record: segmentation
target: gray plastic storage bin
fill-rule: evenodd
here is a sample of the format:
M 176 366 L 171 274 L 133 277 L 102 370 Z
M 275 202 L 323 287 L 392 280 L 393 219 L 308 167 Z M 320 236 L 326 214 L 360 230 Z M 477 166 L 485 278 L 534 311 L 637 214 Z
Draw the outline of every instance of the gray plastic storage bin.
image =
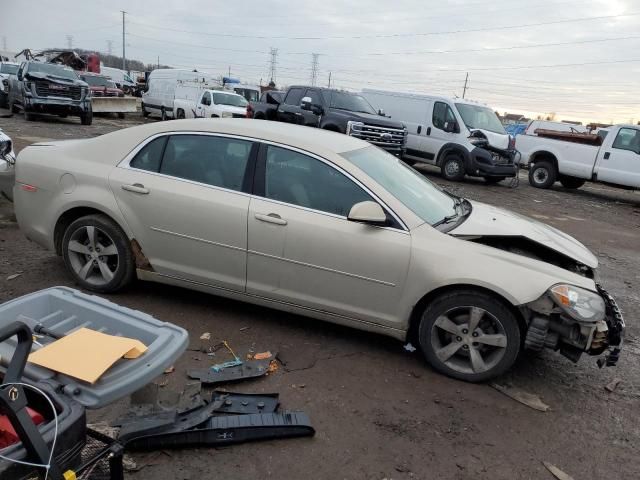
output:
M 26 324 L 33 330 L 38 324 L 59 335 L 65 335 L 84 327 L 108 334 L 138 339 L 148 347 L 147 351 L 136 359 L 120 359 L 93 384 L 89 383 L 28 363 L 24 371 L 25 380 L 35 385 L 46 384 L 88 408 L 100 408 L 140 389 L 158 376 L 182 354 L 188 345 L 188 333 L 176 325 L 160 321 L 147 314 L 120 306 L 96 296 L 88 295 L 66 287 L 53 287 L 24 296 L 0 305 L 0 326 L 17 320 Z M 0 362 L 5 368 L 13 354 L 16 342 L 13 338 L 0 344 Z M 45 336 L 37 340 L 44 345 L 55 340 Z M 32 351 L 40 347 L 34 344 Z

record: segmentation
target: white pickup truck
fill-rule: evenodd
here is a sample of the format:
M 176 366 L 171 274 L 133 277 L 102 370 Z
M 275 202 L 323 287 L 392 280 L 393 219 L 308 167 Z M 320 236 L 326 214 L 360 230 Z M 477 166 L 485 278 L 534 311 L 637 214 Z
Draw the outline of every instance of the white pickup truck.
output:
M 243 96 L 229 91 L 198 88 L 197 86 L 187 85 L 178 85 L 175 92 L 173 118 L 181 119 L 186 118 L 246 118 L 246 109 L 248 102 Z
M 529 165 L 529 183 L 536 188 L 550 188 L 557 180 L 566 188 L 577 189 L 587 181 L 599 182 L 632 189 L 640 189 L 640 125 L 617 125 L 600 132 L 599 135 L 572 134 L 558 135 L 554 138 L 544 135 L 520 135 L 516 137 L 516 147 L 522 154 L 521 165 Z

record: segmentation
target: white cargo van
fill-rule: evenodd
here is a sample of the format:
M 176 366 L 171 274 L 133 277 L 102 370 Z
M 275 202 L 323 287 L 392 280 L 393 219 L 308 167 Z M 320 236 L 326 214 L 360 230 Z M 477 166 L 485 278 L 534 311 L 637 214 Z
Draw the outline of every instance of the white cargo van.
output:
M 404 123 L 408 131 L 406 154 L 402 157 L 407 163 L 426 162 L 440 167 L 443 176 L 450 180 L 461 180 L 465 175 L 483 177 L 489 184 L 517 175 L 517 167 L 514 163 L 515 152 L 513 140 L 505 131 L 494 111 L 485 105 L 465 100 L 425 94 L 364 89 L 361 94 L 377 109 L 381 110 L 392 118 Z
M 116 85 L 119 88 L 125 92 L 125 94 L 129 94 L 134 92 L 137 86 L 135 82 L 126 72 L 122 70 L 117 68 L 107 67 L 101 65 L 100 70 L 100 74 L 105 76 L 112 80 Z
M 176 89 L 179 83 L 188 82 L 215 83 L 214 76 L 206 72 L 201 72 L 185 69 L 156 69 L 149 74 L 146 89 L 142 96 L 142 112 L 145 117 L 151 114 L 155 114 L 160 115 L 162 119 L 173 118 L 174 112 L 174 102 Z

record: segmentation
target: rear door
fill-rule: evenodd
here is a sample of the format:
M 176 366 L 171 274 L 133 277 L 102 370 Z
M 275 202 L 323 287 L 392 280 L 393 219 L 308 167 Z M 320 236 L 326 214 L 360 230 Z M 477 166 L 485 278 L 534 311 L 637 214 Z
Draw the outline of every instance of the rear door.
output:
M 288 91 L 284 100 L 283 103 L 278 106 L 277 115 L 277 120 L 284 122 L 298 124 L 302 124 L 304 121 L 303 111 L 300 107 L 300 103 L 305 93 L 305 89 L 301 87 L 291 87 Z
M 384 228 L 361 224 L 347 220 L 348 212 L 355 203 L 376 199 L 352 179 L 329 163 L 301 152 L 279 146 L 264 146 L 256 168 L 256 194 L 251 200 L 248 222 L 249 241 L 247 271 L 247 292 L 279 301 L 349 317 L 372 321 L 397 328 L 400 300 L 408 271 L 411 237 L 402 227 Z
M 597 167 L 597 180 L 632 187 L 640 187 L 640 129 L 629 127 L 620 128 L 615 138 L 611 141 L 608 134 L 603 145 L 598 153 Z
M 247 221 L 249 201 L 248 189 L 251 159 L 256 146 L 249 140 L 208 134 L 182 133 L 157 137 L 140 148 L 113 171 L 109 181 L 123 215 L 155 272 L 172 277 L 176 277 L 238 291 L 244 291 L 246 275 Z

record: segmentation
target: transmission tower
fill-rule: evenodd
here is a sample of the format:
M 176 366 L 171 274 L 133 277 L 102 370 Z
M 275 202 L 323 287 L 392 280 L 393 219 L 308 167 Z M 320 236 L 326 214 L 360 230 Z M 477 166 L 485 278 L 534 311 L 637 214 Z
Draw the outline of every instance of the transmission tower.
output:
M 66 35 L 67 45 L 68 49 L 71 50 L 73 49 L 73 35 Z
M 311 85 L 314 86 L 316 85 L 318 72 L 318 62 L 319 54 L 315 53 L 312 54 L 311 76 Z
M 277 61 L 278 49 L 276 48 L 271 47 L 270 52 L 269 72 L 270 80 L 271 82 L 275 83 L 276 79 L 276 71 Z
M 113 41 L 111 40 L 107 40 L 107 49 L 108 55 L 112 56 L 113 46 Z

